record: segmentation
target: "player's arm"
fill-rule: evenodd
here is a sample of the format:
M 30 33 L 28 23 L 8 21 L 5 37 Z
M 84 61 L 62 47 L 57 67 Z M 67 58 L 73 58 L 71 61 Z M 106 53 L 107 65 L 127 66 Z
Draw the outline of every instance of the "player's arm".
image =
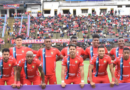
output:
M 80 84 L 81 88 L 83 88 L 85 83 L 84 82 L 84 66 L 80 66 L 81 78 L 81 83 Z
M 112 78 L 112 82 L 110 84 L 111 87 L 113 87 L 115 83 L 118 85 L 118 81 L 115 77 L 114 73 L 113 64 L 109 64 L 111 74 Z
M 113 66 L 113 64 L 109 64 L 111 74 L 112 78 L 115 78 Z
M 18 66 L 14 66 L 13 68 L 14 72 L 14 83 L 11 85 L 14 89 L 16 87 L 17 81 L 17 69 L 16 71 L 17 67 Z
M 84 61 L 87 57 L 85 59 L 85 52 L 81 47 L 81 54 L 83 58 Z
M 17 67 L 16 65 L 13 69 L 14 69 L 14 80 L 16 83 L 17 79 L 17 69 L 16 71 Z
M 40 54 L 40 49 L 37 53 L 35 58 L 38 58 L 39 60 Z
M 109 55 L 113 61 L 115 58 L 114 53 L 114 49 L 112 49 L 109 54 Z
M 95 88 L 95 84 L 92 80 L 92 71 L 94 67 L 94 65 L 90 64 L 89 73 L 90 84 L 92 88 Z
M 85 53 L 83 57 L 83 60 L 86 60 L 86 58 L 89 58 L 89 52 L 88 54 L 89 49 L 87 48 L 85 51 Z
M 90 57 L 88 55 L 84 55 L 83 58 L 83 60 L 87 60 L 85 59 Z
M 56 57 L 56 61 L 58 61 L 62 59 L 63 59 L 63 55 L 60 55 Z
M 38 51 L 34 50 L 30 48 L 29 47 L 27 51 L 32 51 L 34 53 L 32 54 L 37 54 Z
M 21 85 L 20 82 L 20 75 L 22 68 L 23 67 L 18 66 L 17 69 L 17 80 L 18 84 L 17 82 L 17 87 L 19 90 Z
M 66 85 L 64 81 L 64 78 L 66 66 L 62 65 L 61 76 L 62 83 L 61 84 L 62 87 L 65 87 Z
M 42 85 L 42 89 L 45 89 L 46 85 L 44 81 L 45 81 L 44 78 L 44 73 L 42 67 L 43 66 L 39 66 L 38 68 L 41 74 L 42 82 L 41 87 Z
M 57 54 L 56 61 L 60 61 L 58 60 L 63 59 L 63 56 L 59 50 L 58 49 L 56 50 Z
M 94 65 L 90 64 L 89 74 L 90 84 L 92 81 L 92 71 L 94 67 Z

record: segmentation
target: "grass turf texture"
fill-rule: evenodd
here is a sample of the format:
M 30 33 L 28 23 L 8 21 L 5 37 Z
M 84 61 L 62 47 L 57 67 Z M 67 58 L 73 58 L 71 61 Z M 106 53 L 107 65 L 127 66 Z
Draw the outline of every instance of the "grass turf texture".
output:
M 56 64 L 56 74 L 57 80 L 57 84 L 61 84 L 61 61 L 57 61 Z M 89 61 L 84 61 L 84 79 L 86 85 L 87 83 L 87 77 L 88 71 Z M 110 82 L 111 80 L 111 76 L 109 68 L 109 65 L 107 69 L 109 78 Z

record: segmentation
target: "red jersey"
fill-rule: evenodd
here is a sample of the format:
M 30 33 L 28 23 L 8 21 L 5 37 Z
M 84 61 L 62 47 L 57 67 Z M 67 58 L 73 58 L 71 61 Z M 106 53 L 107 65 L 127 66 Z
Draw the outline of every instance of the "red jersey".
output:
M 110 52 L 110 55 L 114 55 L 116 57 L 114 58 L 121 56 L 123 52 L 123 49 L 121 49 L 117 47 L 116 48 L 112 48 Z
M 14 58 L 11 56 L 10 56 L 7 62 L 4 62 L 3 60 L 3 73 L 2 78 L 7 78 L 11 76 L 12 70 L 14 66 L 17 66 L 17 62 L 16 62 L 15 58 Z M 0 57 L 0 64 L 2 61 L 2 57 Z M 1 75 L 1 71 L 0 73 Z
M 28 64 L 27 62 L 27 77 L 30 78 L 34 78 L 34 77 L 39 75 L 38 68 L 39 66 L 43 66 L 42 65 L 41 61 L 36 58 L 34 58 L 31 64 Z M 26 59 L 24 58 L 25 59 L 21 59 L 17 65 L 20 67 L 24 68 L 23 69 L 25 68 L 25 63 Z M 24 69 L 24 72 L 24 74 L 23 75 L 25 79 L 26 75 L 26 74 Z
M 54 48 L 48 49 L 50 50 L 46 49 L 44 50 L 46 50 L 45 53 L 45 57 L 46 59 L 44 63 L 43 60 L 44 62 L 43 57 L 43 53 L 44 55 L 43 50 L 45 48 L 43 48 L 39 50 L 36 56 L 36 58 L 37 58 L 41 57 L 41 61 L 43 64 L 43 68 L 45 69 L 46 73 L 45 75 L 51 75 L 55 74 L 56 61 L 56 57 L 61 55 L 60 51 L 58 49 Z M 45 62 L 45 67 L 44 65 Z M 44 71 L 44 73 L 45 73 L 45 72 Z
M 31 51 L 35 54 L 37 54 L 37 51 L 31 49 L 31 48 L 21 46 L 23 47 L 19 48 L 15 47 L 16 49 L 15 51 L 13 46 L 12 48 L 11 46 L 10 51 L 10 55 L 14 57 L 15 58 L 14 56 L 16 56 L 16 59 L 18 63 L 19 61 L 20 60 L 26 57 L 26 52 Z M 16 50 L 16 54 L 15 52 Z
M 82 54 L 82 57 L 85 53 L 85 52 L 82 48 L 78 47 L 76 47 L 77 53 L 77 55 L 81 56 Z M 61 53 L 63 56 L 67 56 L 69 51 L 68 52 L 69 48 L 70 47 L 66 47 L 62 49 Z
M 102 75 L 100 76 L 104 75 L 107 75 L 107 68 L 108 64 L 112 64 L 111 59 L 109 55 L 104 55 L 104 56 L 101 60 L 99 57 L 98 66 L 98 76 Z M 95 76 L 96 72 L 96 61 L 98 56 L 94 56 L 92 60 L 91 59 L 90 64 L 94 65 L 93 73 Z
M 74 59 L 70 58 L 69 65 L 69 77 L 79 76 L 78 75 L 79 71 L 79 67 L 84 65 L 82 57 L 77 55 Z M 62 65 L 65 66 L 66 66 L 66 73 L 68 69 L 67 66 L 67 60 L 68 56 L 65 56 L 62 61 Z
M 126 78 L 130 78 L 130 56 L 128 60 L 123 60 L 123 79 Z M 114 60 L 113 64 L 117 65 L 118 70 L 118 74 L 120 77 L 120 69 L 121 71 L 120 66 L 120 61 L 122 57 L 118 57 Z
M 91 46 L 87 48 L 86 47 L 85 54 L 85 55 L 89 56 L 90 61 L 92 58 L 91 59 L 91 54 L 92 52 L 93 56 L 98 55 L 98 48 L 96 48 Z M 105 46 L 105 54 L 108 54 L 107 48 Z M 93 49 L 92 51 L 90 50 Z

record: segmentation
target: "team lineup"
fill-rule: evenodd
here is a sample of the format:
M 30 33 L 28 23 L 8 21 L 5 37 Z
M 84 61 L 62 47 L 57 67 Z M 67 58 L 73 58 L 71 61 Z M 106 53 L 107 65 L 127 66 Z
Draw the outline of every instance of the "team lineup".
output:
M 99 37 L 96 33 L 93 37 L 92 45 L 89 47 L 87 47 L 85 51 L 81 48 L 77 46 L 77 37 L 71 37 L 69 45 L 61 50 L 61 52 L 56 48 L 51 47 L 52 43 L 51 39 L 47 37 L 44 40 L 45 48 L 42 48 L 37 51 L 34 50 L 27 47 L 23 47 L 22 44 L 22 37 L 18 35 L 15 39 L 16 46 L 8 49 L 6 48 L 2 50 L 2 57 L 0 57 L 0 85 L 5 85 L 5 81 L 7 85 L 12 85 L 13 88 L 17 87 L 18 88 L 19 88 L 23 85 L 39 85 L 44 89 L 49 82 L 50 85 L 57 84 L 56 74 L 55 70 L 56 66 L 56 61 L 62 60 L 62 67 L 58 67 L 61 68 L 61 85 L 64 89 L 66 85 L 67 84 L 78 84 L 83 88 L 85 84 L 84 81 L 84 72 L 85 74 L 84 66 L 84 62 L 88 57 L 90 62 L 89 64 L 88 71 L 87 79 L 88 84 L 90 84 L 92 88 L 95 88 L 95 84 L 100 83 L 110 83 L 111 88 L 112 87 L 116 84 L 117 85 L 119 85 L 119 83 L 129 83 L 130 81 L 130 70 L 129 72 L 130 66 L 130 50 L 128 46 L 125 46 L 125 42 L 123 38 L 120 37 L 118 40 L 118 47 L 112 48 L 108 54 L 107 48 L 103 45 L 99 45 Z M 108 65 L 109 66 L 112 78 L 111 83 L 108 76 L 107 69 Z M 37 54 L 34 58 L 33 54 Z M 41 60 L 38 59 L 41 58 Z

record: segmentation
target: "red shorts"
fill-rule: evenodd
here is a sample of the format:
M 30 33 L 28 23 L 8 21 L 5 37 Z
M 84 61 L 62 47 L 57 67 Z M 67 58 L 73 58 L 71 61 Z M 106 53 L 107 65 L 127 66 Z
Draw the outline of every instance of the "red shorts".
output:
M 47 85 L 49 80 L 49 84 L 57 84 L 57 82 L 55 74 L 53 75 L 45 75 L 45 82 Z
M 123 78 L 123 80 L 119 80 L 119 83 L 130 83 L 130 78 Z
M 110 83 L 108 76 L 109 75 L 97 76 L 96 78 L 93 74 L 93 78 L 92 76 L 93 80 L 93 82 L 96 83 Z
M 64 79 L 65 83 L 68 84 L 72 84 L 70 83 L 76 84 L 80 84 L 81 82 L 81 77 L 69 77 L 68 79 Z
M 40 85 L 41 83 L 41 77 L 39 76 L 35 76 L 35 77 L 27 79 L 24 78 L 23 81 L 23 85 L 33 85 L 31 84 L 36 85 Z
M 14 77 L 8 77 L 6 78 L 1 78 L 0 81 L 0 85 L 5 85 L 5 81 L 7 84 L 8 85 L 10 85 L 14 83 Z

